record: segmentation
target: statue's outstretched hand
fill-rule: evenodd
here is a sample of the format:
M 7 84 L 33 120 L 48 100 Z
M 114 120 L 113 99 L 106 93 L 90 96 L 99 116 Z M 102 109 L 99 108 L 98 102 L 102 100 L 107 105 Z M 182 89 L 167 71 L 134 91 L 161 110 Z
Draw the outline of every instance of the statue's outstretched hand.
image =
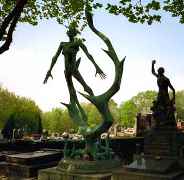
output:
M 47 72 L 47 73 L 43 83 L 46 84 L 48 79 L 49 79 L 50 76 L 53 80 L 53 77 L 50 70 Z
M 101 79 L 105 79 L 106 78 L 106 74 L 98 67 L 96 67 L 96 71 L 95 76 L 98 74 L 99 74 Z

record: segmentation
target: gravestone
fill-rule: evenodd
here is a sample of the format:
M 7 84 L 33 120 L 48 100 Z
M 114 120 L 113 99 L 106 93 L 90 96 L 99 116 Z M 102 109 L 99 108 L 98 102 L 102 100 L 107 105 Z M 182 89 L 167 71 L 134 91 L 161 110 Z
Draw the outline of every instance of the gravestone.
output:
M 23 153 L 8 155 L 6 156 L 7 168 L 7 175 L 11 177 L 25 177 L 25 178 L 37 176 L 38 170 L 40 169 L 52 167 L 56 166 L 63 155 L 62 151 L 58 150 L 53 150 L 45 149 L 47 150 L 38 151 Z

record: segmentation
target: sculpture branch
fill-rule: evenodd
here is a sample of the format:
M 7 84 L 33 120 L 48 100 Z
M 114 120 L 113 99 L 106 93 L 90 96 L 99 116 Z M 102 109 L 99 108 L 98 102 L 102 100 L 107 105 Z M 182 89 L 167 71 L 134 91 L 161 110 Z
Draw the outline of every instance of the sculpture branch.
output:
M 102 123 L 93 128 L 89 128 L 87 122 L 87 118 L 86 114 L 80 104 L 77 97 L 76 91 L 74 87 L 72 79 L 72 75 L 69 71 L 65 72 L 65 76 L 70 96 L 70 103 L 68 104 L 61 103 L 63 104 L 67 107 L 70 115 L 73 121 L 79 126 L 80 126 L 80 133 L 86 138 L 87 150 L 91 149 L 94 145 L 94 141 L 98 138 L 99 138 L 101 134 L 108 131 L 113 122 L 113 118 L 108 106 L 109 101 L 112 96 L 120 89 L 121 80 L 123 71 L 123 67 L 125 58 L 121 61 L 119 60 L 117 55 L 113 47 L 111 42 L 108 37 L 107 37 L 102 33 L 98 30 L 95 27 L 93 23 L 92 15 L 86 8 L 85 12 L 87 21 L 90 28 L 96 35 L 102 39 L 107 46 L 108 50 L 104 50 L 104 51 L 110 58 L 114 64 L 115 68 L 115 76 L 114 81 L 109 89 L 104 93 L 98 96 L 93 95 L 93 93 L 88 93 L 90 92 L 86 91 L 88 94 L 79 93 L 87 99 L 93 104 L 94 104 L 100 113 L 102 118 Z M 89 87 L 85 82 L 85 86 Z
M 102 123 L 94 128 L 89 130 L 85 132 L 84 136 L 87 138 L 92 139 L 98 138 L 101 134 L 105 132 L 109 129 L 113 122 L 113 118 L 109 109 L 108 104 L 108 103 L 110 99 L 120 88 L 121 81 L 123 70 L 124 61 L 126 57 L 121 61 L 119 61 L 119 60 L 114 49 L 110 40 L 102 33 L 96 29 L 93 23 L 92 14 L 86 9 L 86 11 L 85 11 L 88 24 L 92 31 L 104 41 L 108 48 L 108 50 L 104 50 L 113 62 L 115 66 L 115 78 L 113 83 L 111 87 L 104 93 L 98 96 L 92 96 L 81 93 L 81 95 L 82 95 L 86 98 L 92 103 L 94 104 L 100 113 L 102 117 Z

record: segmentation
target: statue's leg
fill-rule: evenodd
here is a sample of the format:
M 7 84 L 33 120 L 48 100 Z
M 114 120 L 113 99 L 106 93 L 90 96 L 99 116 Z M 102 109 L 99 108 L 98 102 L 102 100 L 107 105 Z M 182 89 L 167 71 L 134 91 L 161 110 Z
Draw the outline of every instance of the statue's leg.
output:
M 78 101 L 75 88 L 74 87 L 72 80 L 72 76 L 71 72 L 64 71 L 65 75 L 65 77 L 67 84 L 70 96 L 70 102 L 72 103 L 76 103 L 74 102 Z
M 86 83 L 78 70 L 76 70 L 73 75 L 81 84 L 83 86 L 84 90 L 85 91 L 89 94 L 91 95 L 95 95 L 94 94 L 92 90 Z
M 86 124 L 87 118 L 86 113 L 85 113 L 78 100 L 75 88 L 74 87 L 72 79 L 72 73 L 70 72 L 65 71 L 65 76 L 69 92 L 70 96 L 70 101 L 71 105 L 75 105 L 77 106 L 79 111 L 80 111 L 82 118 L 83 122 L 84 120 Z

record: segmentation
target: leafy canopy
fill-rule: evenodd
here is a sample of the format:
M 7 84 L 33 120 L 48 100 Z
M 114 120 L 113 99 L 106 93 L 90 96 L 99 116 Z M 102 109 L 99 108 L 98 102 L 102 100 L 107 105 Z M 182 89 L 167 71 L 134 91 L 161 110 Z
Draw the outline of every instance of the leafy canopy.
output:
M 102 8 L 111 14 L 118 15 L 122 15 L 128 18 L 129 21 L 135 23 L 146 23 L 151 24 L 155 21 L 160 21 L 161 17 L 159 13 L 163 10 L 169 12 L 174 16 L 180 17 L 180 22 L 183 23 L 184 21 L 184 4 L 183 0 L 168 0 L 164 1 L 148 0 L 144 1 L 138 0 L 120 0 L 112 1 L 92 0 L 88 0 L 90 5 L 90 10 Z M 53 18 L 57 20 L 58 23 L 68 26 L 71 22 L 75 21 L 78 24 L 82 23 L 82 27 L 85 23 L 85 18 L 84 13 L 85 5 L 87 0 L 28 0 L 26 5 L 21 15 L 20 22 L 27 22 L 35 26 L 39 21 L 39 20 L 44 18 L 47 19 Z M 10 12 L 14 7 L 17 1 L 13 0 L 9 1 L 5 0 L 0 0 L 0 20 L 2 21 Z

